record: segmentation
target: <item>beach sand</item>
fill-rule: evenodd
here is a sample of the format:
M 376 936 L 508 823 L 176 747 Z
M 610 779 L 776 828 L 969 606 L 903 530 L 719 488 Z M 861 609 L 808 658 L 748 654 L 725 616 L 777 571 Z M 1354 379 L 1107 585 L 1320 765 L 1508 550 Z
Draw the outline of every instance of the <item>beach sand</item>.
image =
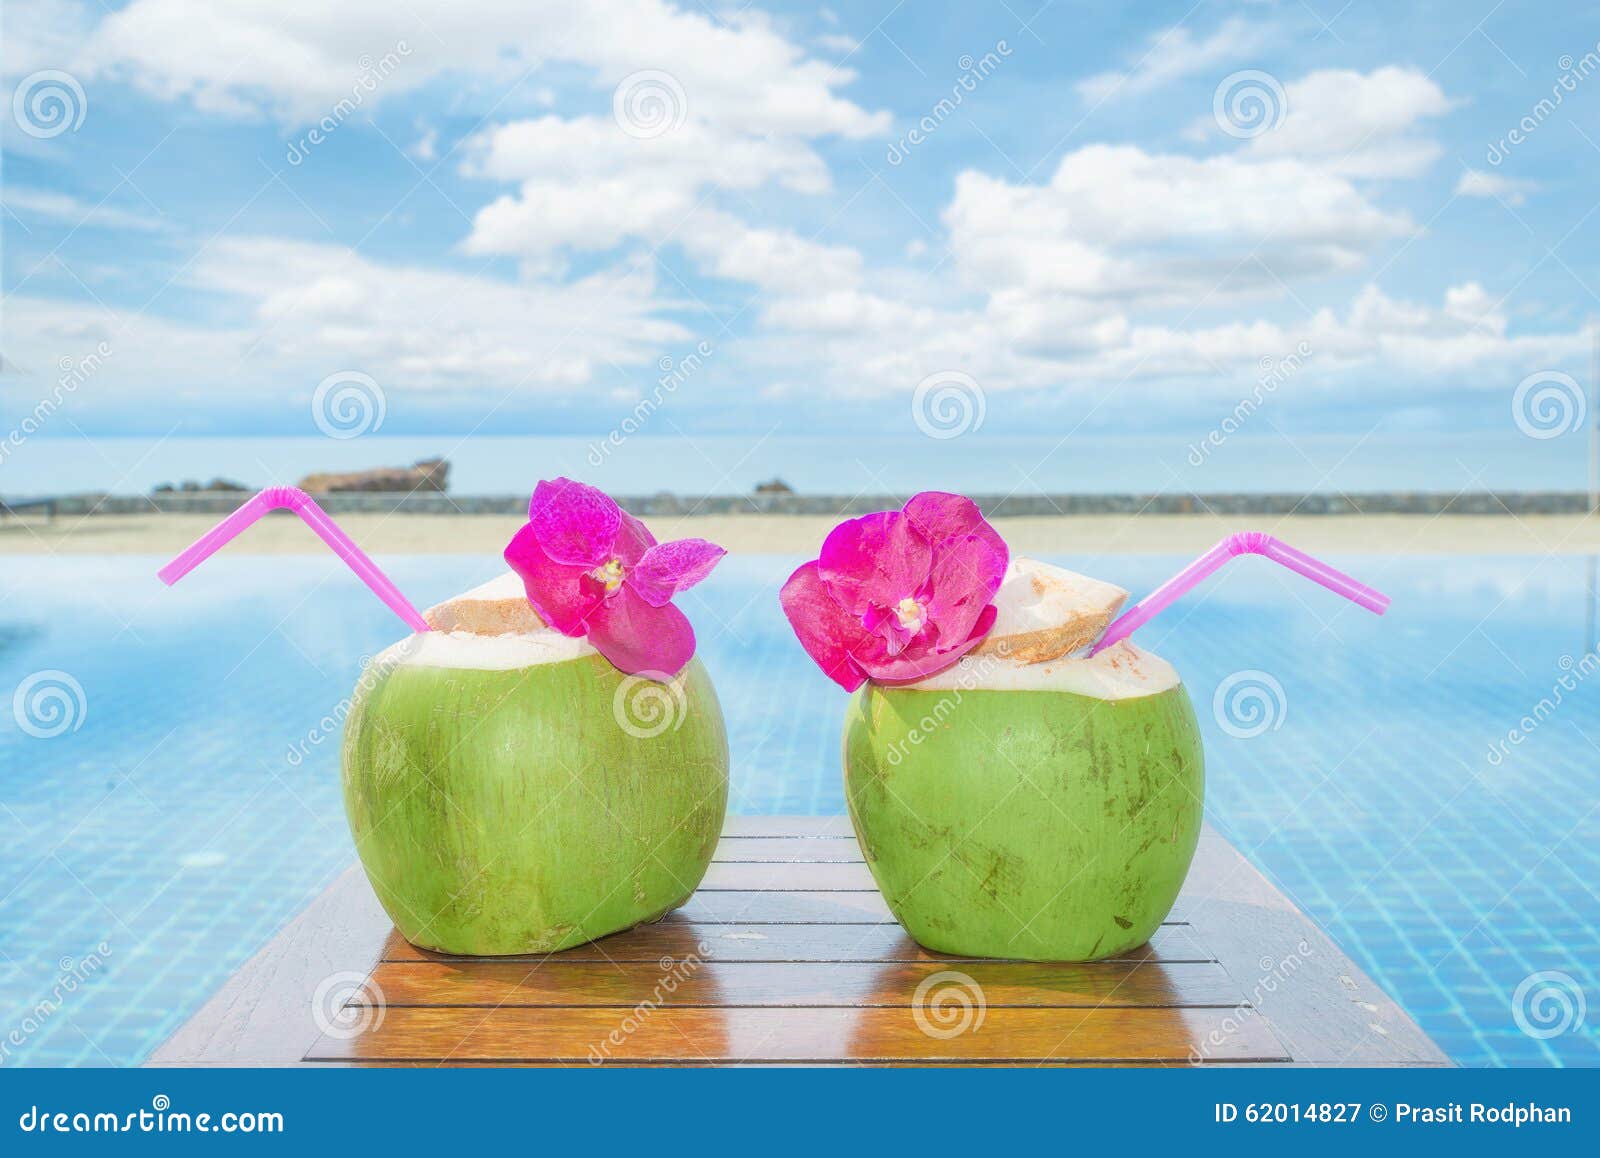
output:
M 1542 555 L 1600 553 L 1600 516 L 1363 515 L 1337 516 L 1089 515 L 998 519 L 994 523 L 1014 550 L 1026 554 L 1198 553 L 1230 531 L 1267 530 L 1313 553 Z M 0 554 L 144 554 L 171 557 L 209 529 L 217 520 L 200 514 L 62 517 L 49 524 L 36 517 L 0 519 Z M 374 554 L 498 554 L 521 522 L 512 516 L 346 514 L 338 521 L 359 544 Z M 705 537 L 737 553 L 813 554 L 836 519 L 822 516 L 750 514 L 646 519 L 658 538 Z M 266 517 L 226 549 L 230 553 L 267 555 L 317 553 L 327 549 L 299 520 L 286 514 Z

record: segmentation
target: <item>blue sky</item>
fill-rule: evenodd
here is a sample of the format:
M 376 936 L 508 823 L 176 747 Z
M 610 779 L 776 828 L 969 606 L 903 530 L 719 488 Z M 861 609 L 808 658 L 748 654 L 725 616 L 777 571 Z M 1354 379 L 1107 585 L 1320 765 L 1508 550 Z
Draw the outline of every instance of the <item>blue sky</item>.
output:
M 981 399 L 986 431 L 1208 431 L 1267 382 L 1275 428 L 1310 431 L 1499 429 L 1508 425 L 1514 387 L 1537 370 L 1587 374 L 1586 325 L 1600 288 L 1600 25 L 1594 5 L 1253 3 L 727 5 L 617 0 L 579 6 L 523 0 L 133 3 L 15 2 L 5 12 L 4 243 L 1 396 L 11 426 L 54 390 L 63 426 L 86 433 L 316 433 L 332 397 L 320 382 L 382 396 L 383 433 L 605 433 L 653 397 L 657 432 L 908 431 L 940 388 L 959 406 Z M 89 362 L 63 400 L 59 377 Z M 688 368 L 664 391 L 662 366 Z

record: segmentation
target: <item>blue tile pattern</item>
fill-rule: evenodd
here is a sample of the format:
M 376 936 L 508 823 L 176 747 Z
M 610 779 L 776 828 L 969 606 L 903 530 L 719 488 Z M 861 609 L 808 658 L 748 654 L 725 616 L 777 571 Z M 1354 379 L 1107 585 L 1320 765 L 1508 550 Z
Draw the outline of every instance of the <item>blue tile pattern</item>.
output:
M 1348 559 L 1338 561 L 1396 598 L 1391 615 L 1380 621 L 1256 560 L 1236 564 L 1140 635 L 1183 671 L 1207 735 L 1210 819 L 1392 993 L 1456 1060 L 1473 1065 L 1600 1064 L 1600 671 L 1584 674 L 1594 634 L 1591 559 Z M 315 743 L 319 720 L 349 693 L 359 661 L 395 639 L 397 622 L 331 559 L 219 557 L 168 593 L 152 577 L 159 559 L 8 558 L 0 576 L 0 1060 L 7 1064 L 128 1064 L 142 1059 L 352 857 L 337 785 L 337 736 Z M 799 559 L 730 558 L 709 583 L 683 597 L 724 702 L 735 759 L 734 809 L 748 813 L 831 813 L 843 810 L 837 741 L 846 698 L 803 659 L 775 604 L 776 589 Z M 55 737 L 30 736 L 6 706 L 28 676 L 61 670 L 81 686 L 83 707 Z M 1212 713 L 1213 693 L 1236 671 L 1264 672 L 1282 688 L 1282 709 L 1260 735 L 1231 735 Z M 437 557 L 383 560 L 402 587 L 423 605 L 493 575 L 493 559 Z M 1058 560 L 1144 592 L 1184 561 L 1153 556 L 1080 557 Z M 1520 1027 L 1513 996 L 1527 977 L 1552 971 L 1568 976 L 1543 1002 L 1525 996 Z M 1560 1034 L 1563 996 L 1597 1006 Z M 52 731 L 61 718 L 38 717 L 33 730 Z

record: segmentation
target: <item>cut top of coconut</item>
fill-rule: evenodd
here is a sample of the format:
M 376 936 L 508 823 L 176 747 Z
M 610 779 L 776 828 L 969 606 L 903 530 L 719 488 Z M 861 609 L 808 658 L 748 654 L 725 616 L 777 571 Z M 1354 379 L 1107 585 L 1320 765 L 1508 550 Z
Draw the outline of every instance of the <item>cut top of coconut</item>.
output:
M 389 647 L 374 660 L 375 667 L 411 666 L 440 667 L 475 670 L 511 670 L 570 660 L 597 653 L 586 639 L 566 636 L 546 625 L 529 603 L 521 580 L 515 573 L 509 572 L 427 609 L 423 616 L 433 630 L 415 634 Z
M 1012 558 L 994 601 L 998 613 L 994 626 L 972 655 L 1002 657 L 1020 664 L 1039 664 L 1059 659 L 1094 643 L 1121 609 L 1129 594 L 1119 586 L 1021 556 Z
M 1179 685 L 1182 680 L 1169 662 L 1124 640 L 1091 657 L 1062 659 L 1035 663 L 1018 663 L 995 656 L 966 655 L 956 664 L 907 687 L 925 691 L 964 692 L 983 690 L 1066 692 L 1106 700 L 1125 700 L 1158 694 Z
M 522 580 L 514 572 L 507 572 L 490 581 L 429 608 L 423 614 L 433 631 L 490 636 L 531 633 L 544 630 L 545 624 L 528 600 Z

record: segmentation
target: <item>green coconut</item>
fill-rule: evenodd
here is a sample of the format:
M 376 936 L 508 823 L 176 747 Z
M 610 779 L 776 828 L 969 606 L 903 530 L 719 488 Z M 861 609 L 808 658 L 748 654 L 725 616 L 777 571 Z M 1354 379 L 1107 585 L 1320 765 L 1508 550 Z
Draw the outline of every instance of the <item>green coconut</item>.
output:
M 853 696 L 843 732 L 848 807 L 866 859 L 889 908 L 912 936 L 926 948 L 957 955 L 1049 961 L 1085 961 L 1115 956 L 1145 943 L 1171 911 L 1192 859 L 1202 822 L 1203 751 L 1193 707 L 1173 668 L 1157 657 L 1124 642 L 1091 658 L 1067 656 L 1050 662 L 1023 663 L 1000 654 L 976 655 L 916 686 L 886 687 L 868 683 Z
M 697 659 L 673 680 L 655 681 L 623 674 L 587 645 L 529 622 L 508 624 L 490 613 L 500 600 L 504 579 L 428 612 L 430 622 L 458 627 L 415 635 L 377 657 L 359 682 L 346 724 L 342 760 L 345 803 L 359 857 L 380 901 L 402 935 L 419 947 L 465 956 L 554 952 L 659 918 L 686 901 L 702 879 L 717 844 L 726 808 L 729 760 L 725 728 L 712 682 Z M 476 623 L 485 630 L 516 629 L 493 635 L 458 628 Z

